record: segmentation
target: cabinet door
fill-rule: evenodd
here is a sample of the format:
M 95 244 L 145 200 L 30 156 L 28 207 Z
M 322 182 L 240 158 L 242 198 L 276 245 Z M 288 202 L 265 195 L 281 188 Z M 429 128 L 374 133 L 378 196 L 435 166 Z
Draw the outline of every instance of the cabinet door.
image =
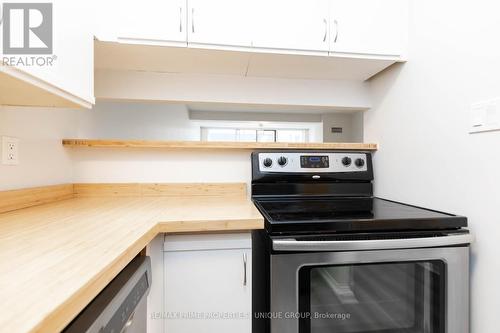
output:
M 54 85 L 58 86 L 82 100 L 82 104 L 95 102 L 94 93 L 94 39 L 91 31 L 92 25 L 86 19 L 91 15 L 93 8 L 88 2 L 78 2 L 74 3 L 70 1 L 58 0 L 52 1 L 54 8 L 54 54 L 57 58 L 52 69 L 54 78 Z
M 164 253 L 164 295 L 165 305 L 164 309 L 166 318 L 164 322 L 165 333 L 191 333 L 195 332 L 240 333 L 251 333 L 251 249 L 228 249 L 226 250 L 178 251 Z
M 120 17 L 116 34 L 119 40 L 132 42 L 159 43 L 163 43 L 169 45 L 185 45 L 187 37 L 186 22 L 187 21 L 186 0 L 145 0 L 141 1 L 131 0 L 122 0 L 117 5 L 117 12 Z
M 250 11 L 250 7 L 253 1 L 243 0 L 188 0 L 188 44 L 200 44 L 208 46 L 212 45 L 225 46 L 232 46 L 251 47 L 251 31 L 256 21 L 251 21 Z
M 252 1 L 253 7 L 254 29 L 253 46 L 272 49 L 290 50 L 294 50 L 316 52 L 327 52 L 329 49 L 329 0 L 256 0 Z
M 93 61 L 93 43 L 92 26 L 88 18 L 92 14 L 87 2 L 75 2 L 59 0 L 52 0 L 50 9 L 26 9 L 14 8 L 7 13 L 1 12 L 3 5 L 0 1 L 0 15 L 10 16 L 10 36 L 16 41 L 17 47 L 29 48 L 34 47 L 46 47 L 50 40 L 52 44 L 52 54 L 32 54 L 23 50 L 16 54 L 5 54 L 5 58 L 10 60 L 5 67 L 0 66 L 0 72 L 5 72 L 33 86 L 46 91 L 50 95 L 39 100 L 34 101 L 29 93 L 17 96 L 14 105 L 65 106 L 59 99 L 66 100 L 69 106 L 82 106 L 90 108 L 94 102 L 93 81 L 94 66 Z M 32 24 L 31 19 L 40 24 L 48 24 L 50 12 L 52 16 L 52 35 L 48 34 L 46 42 L 39 38 L 33 32 L 24 37 L 24 24 Z M 30 4 L 5 1 L 5 4 L 30 6 Z M 6 45 L 0 36 L 0 45 L 2 45 L 2 58 Z M 24 22 L 24 17 L 28 17 L 28 23 Z
M 332 0 L 331 9 L 331 51 L 335 53 L 365 54 L 372 55 L 401 56 L 404 52 L 405 42 L 405 38 L 408 32 L 408 4 L 406 0 Z

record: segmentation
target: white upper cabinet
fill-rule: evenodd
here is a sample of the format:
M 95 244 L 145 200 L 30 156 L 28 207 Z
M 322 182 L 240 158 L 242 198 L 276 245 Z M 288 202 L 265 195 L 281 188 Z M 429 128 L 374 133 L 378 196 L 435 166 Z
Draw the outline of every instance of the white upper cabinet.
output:
M 408 14 L 408 0 L 146 0 L 139 2 L 132 0 L 110 0 L 101 4 L 101 10 L 97 13 L 99 24 L 98 38 L 102 40 L 113 40 L 128 43 L 160 45 L 187 46 L 204 48 L 252 50 L 258 52 L 266 52 L 290 54 L 337 55 L 370 58 L 384 57 L 399 60 L 404 55 L 406 46 Z
M 92 7 L 85 2 L 79 3 L 74 3 L 70 1 L 60 0 L 52 1 L 54 8 L 54 29 L 53 33 L 54 39 L 54 53 L 55 59 L 53 68 L 48 70 L 53 78 L 54 85 L 59 87 L 74 96 L 74 101 L 83 106 L 88 107 L 95 102 L 94 93 L 94 39 L 91 30 L 91 25 L 87 20 L 87 15 L 91 15 Z
M 250 16 L 250 12 L 253 5 L 253 1 L 245 0 L 188 0 L 188 26 L 187 28 L 189 45 L 202 45 L 206 47 L 213 47 L 218 48 L 218 46 L 241 47 L 251 47 L 251 34 L 253 29 L 260 24 Z
M 134 43 L 152 43 L 177 46 L 185 46 L 187 39 L 187 0 L 144 0 L 140 1 L 132 0 L 121 0 L 115 7 L 117 18 L 116 26 L 112 27 L 118 40 Z M 110 20 L 102 20 L 101 26 L 111 25 L 114 19 Z
M 330 50 L 334 55 L 337 53 L 398 57 L 403 56 L 405 52 L 406 40 L 408 32 L 408 2 L 405 0 L 331 0 L 330 16 L 331 46 Z
M 365 80 L 396 62 L 406 60 L 408 32 L 408 0 L 147 0 L 140 2 L 132 0 L 109 0 L 102 3 L 95 17 L 98 22 L 97 36 L 100 41 L 121 43 L 108 43 L 97 48 L 96 63 L 99 69 L 127 69 L 175 72 L 289 78 L 360 80 Z M 176 46 L 176 48 L 148 48 L 143 45 L 160 46 Z M 114 53 L 107 52 L 113 47 Z
M 10 34 L 10 41 L 0 39 L 2 50 L 1 57 L 8 59 L 0 69 L 0 104 L 34 106 L 83 107 L 90 108 L 94 102 L 93 81 L 94 66 L 93 57 L 93 41 L 92 26 L 88 18 L 91 14 L 91 9 L 87 2 L 75 2 L 60 0 L 54 0 L 47 4 L 51 7 L 37 7 L 38 3 L 14 3 L 7 1 L 10 6 L 26 6 L 18 8 L 12 8 L 3 13 L 5 19 L 9 16 L 9 30 L 5 30 L 5 35 Z M 49 27 L 46 34 L 38 35 L 30 30 L 26 30 L 26 26 L 35 24 L 45 27 Z M 15 52 L 9 51 L 9 45 L 18 48 Z M 0 30 L 7 29 L 5 24 L 1 24 Z M 49 50 L 52 44 L 52 51 L 46 54 L 45 49 Z
M 255 0 L 251 2 L 253 8 L 252 13 L 254 24 L 252 25 L 253 47 L 280 50 L 287 52 L 302 51 L 316 53 L 328 52 L 330 43 L 329 28 L 329 0 Z

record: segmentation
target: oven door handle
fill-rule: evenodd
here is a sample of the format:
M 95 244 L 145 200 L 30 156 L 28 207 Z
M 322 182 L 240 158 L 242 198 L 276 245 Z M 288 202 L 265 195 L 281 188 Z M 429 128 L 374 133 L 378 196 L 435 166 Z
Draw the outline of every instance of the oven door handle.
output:
M 294 238 L 274 240 L 272 242 L 273 249 L 277 251 L 349 251 L 372 250 L 400 249 L 413 248 L 419 248 L 438 247 L 468 244 L 472 243 L 474 239 L 471 234 L 461 234 L 459 235 L 451 235 L 435 237 L 416 238 L 394 239 L 360 240 L 338 241 L 299 241 Z

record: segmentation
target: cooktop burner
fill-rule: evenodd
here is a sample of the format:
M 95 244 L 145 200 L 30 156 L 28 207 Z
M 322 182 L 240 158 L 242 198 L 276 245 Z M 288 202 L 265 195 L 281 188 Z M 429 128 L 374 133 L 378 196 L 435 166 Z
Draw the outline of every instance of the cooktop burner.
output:
M 335 197 L 330 199 L 322 198 L 306 198 L 282 199 L 256 200 L 257 205 L 261 208 L 268 217 L 269 220 L 275 223 L 283 222 L 306 221 L 332 220 L 350 218 L 373 218 L 373 198 L 363 198 Z

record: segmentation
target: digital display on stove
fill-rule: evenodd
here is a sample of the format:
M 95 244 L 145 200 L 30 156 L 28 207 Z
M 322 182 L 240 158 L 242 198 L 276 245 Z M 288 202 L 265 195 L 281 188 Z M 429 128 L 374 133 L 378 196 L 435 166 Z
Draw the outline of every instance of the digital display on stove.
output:
M 327 156 L 311 156 L 303 155 L 305 156 L 300 156 L 300 160 L 301 168 L 328 168 L 329 166 L 329 157 Z

